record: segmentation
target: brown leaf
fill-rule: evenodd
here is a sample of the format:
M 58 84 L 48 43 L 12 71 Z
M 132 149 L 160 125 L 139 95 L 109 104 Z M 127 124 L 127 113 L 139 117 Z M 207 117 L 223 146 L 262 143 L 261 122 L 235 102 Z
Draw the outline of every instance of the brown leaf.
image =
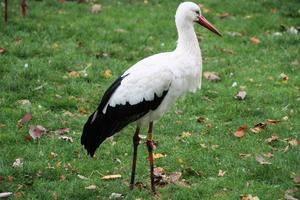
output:
M 7 176 L 7 180 L 10 182 L 13 182 L 15 178 L 12 176 Z
M 17 127 L 20 128 L 26 123 L 32 119 L 32 113 L 30 112 L 28 113 L 26 113 L 23 117 L 23 118 L 18 121 Z
M 225 175 L 226 171 L 220 170 L 218 172 L 218 177 L 223 177 Z
M 274 157 L 272 156 L 274 155 L 270 152 L 269 152 L 265 154 L 263 154 L 263 155 L 268 158 Z
M 263 156 L 259 155 L 257 156 L 256 157 L 256 161 L 260 163 L 258 164 L 264 165 L 268 165 L 272 164 L 272 163 L 266 160 L 265 159 Z
M 197 122 L 200 123 L 204 123 L 206 120 L 206 118 L 202 116 L 200 116 L 197 118 Z
M 58 193 L 57 192 L 53 192 L 52 197 L 53 195 L 53 200 L 58 200 Z
M 240 198 L 242 200 L 258 200 L 260 199 L 256 196 L 254 196 L 254 197 L 250 194 L 246 195 L 241 195 Z
M 162 158 L 167 156 L 164 154 L 158 153 L 154 153 L 153 156 L 154 159 L 157 159 Z
M 278 136 L 276 134 L 272 134 L 271 137 L 266 139 L 267 142 L 270 143 L 273 141 L 274 141 L 278 140 Z
M 87 112 L 85 108 L 80 107 L 79 110 L 78 108 L 79 113 L 84 114 L 88 113 Z
M 260 43 L 261 41 L 256 37 L 251 37 L 250 39 L 251 43 L 256 45 Z
M 249 127 L 247 125 L 243 125 L 239 127 L 234 134 L 234 136 L 240 138 L 244 136 L 244 134 L 245 130 Z
M 250 128 L 250 131 L 254 133 L 258 133 L 262 131 L 267 125 L 267 124 L 262 122 L 257 124 L 252 128 Z
M 246 91 L 239 91 L 237 95 L 234 97 L 239 100 L 244 100 L 245 99 L 247 94 Z
M 268 119 L 267 120 L 267 124 L 271 125 L 275 125 L 280 122 L 280 120 Z
M 104 180 L 110 180 L 117 179 L 123 177 L 119 174 L 114 174 L 116 175 L 107 175 L 102 177 L 101 179 Z
M 63 175 L 61 175 L 60 177 L 59 175 L 59 180 L 62 181 L 63 181 L 67 178 Z
M 232 16 L 227 12 L 223 13 L 222 13 L 218 15 L 221 19 L 222 19 Z
M 4 128 L 6 125 L 1 123 L 0 124 L 0 128 Z
M 108 69 L 107 69 L 103 72 L 103 76 L 106 78 L 110 78 L 112 75 L 112 70 Z
M 295 176 L 293 179 L 294 183 L 299 184 L 300 184 L 300 176 Z
M 46 129 L 42 126 L 40 125 L 36 125 L 38 126 L 30 126 L 29 131 L 30 136 L 34 139 L 37 139 L 41 137 L 42 135 L 46 133 Z
M 70 71 L 69 73 L 68 71 L 68 76 L 72 78 L 75 78 L 80 77 L 80 72 L 78 71 Z
M 239 155 L 241 159 L 245 159 L 251 156 L 251 154 L 241 153 Z
M 299 143 L 299 141 L 295 139 L 293 139 L 288 142 L 288 143 L 293 146 L 297 146 Z
M 0 54 L 4 54 L 6 51 L 6 49 L 5 48 L 1 48 L 0 46 Z
M 214 72 L 209 72 L 207 71 L 203 73 L 204 76 L 207 80 L 212 81 L 219 81 L 222 79 Z

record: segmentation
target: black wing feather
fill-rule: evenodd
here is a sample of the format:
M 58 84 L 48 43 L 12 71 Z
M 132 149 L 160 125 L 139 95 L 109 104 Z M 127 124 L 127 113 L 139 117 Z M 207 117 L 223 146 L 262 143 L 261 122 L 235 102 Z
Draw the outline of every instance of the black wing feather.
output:
M 112 95 L 119 86 L 120 86 L 121 82 L 125 76 L 118 78 L 108 89 L 104 94 L 102 99 L 96 111 L 92 114 L 90 116 L 83 128 L 83 133 L 81 137 L 81 143 L 87 151 L 89 155 L 93 156 L 96 150 L 103 141 L 108 137 L 109 137 L 123 129 L 126 125 L 139 119 L 149 112 L 151 110 L 155 110 L 161 103 L 168 92 L 168 90 L 164 91 L 162 95 L 159 97 L 154 93 L 154 99 L 150 101 L 143 100 L 143 101 L 139 103 L 134 105 L 130 105 L 127 101 L 125 105 L 117 105 L 114 107 L 108 106 L 104 115 L 102 111 Z M 96 116 L 93 115 L 96 113 Z

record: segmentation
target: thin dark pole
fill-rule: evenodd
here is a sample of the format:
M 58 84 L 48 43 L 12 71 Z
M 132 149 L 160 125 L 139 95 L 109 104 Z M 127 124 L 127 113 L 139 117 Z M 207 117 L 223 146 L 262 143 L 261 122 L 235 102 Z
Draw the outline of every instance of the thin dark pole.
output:
M 131 180 L 130 185 L 130 189 L 133 189 L 134 185 L 135 176 L 136 170 L 137 154 L 138 146 L 140 142 L 139 131 L 140 133 L 140 129 L 137 125 L 136 131 L 133 137 L 133 145 L 134 149 L 133 156 L 132 167 Z
M 4 19 L 6 23 L 8 20 L 8 0 L 5 0 L 4 3 Z
M 23 17 L 26 16 L 26 9 L 27 5 L 26 4 L 26 0 L 22 0 L 22 4 L 21 5 L 22 9 L 22 13 Z

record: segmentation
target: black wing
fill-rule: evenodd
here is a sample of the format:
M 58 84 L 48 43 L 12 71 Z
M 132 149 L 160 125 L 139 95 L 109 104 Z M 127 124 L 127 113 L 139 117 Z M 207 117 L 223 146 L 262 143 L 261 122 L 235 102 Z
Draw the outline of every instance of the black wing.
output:
M 154 94 L 154 99 L 149 101 L 144 100 L 134 105 L 130 105 L 128 102 L 124 105 L 117 105 L 114 107 L 108 106 L 104 115 L 102 111 L 108 102 L 110 98 L 117 88 L 120 86 L 121 82 L 125 76 L 118 78 L 108 89 L 105 93 L 96 111 L 92 114 L 90 116 L 83 129 L 83 133 L 81 137 L 81 143 L 87 151 L 89 155 L 93 156 L 96 150 L 103 141 L 107 138 L 118 132 L 123 128 L 130 123 L 135 121 L 141 118 L 151 110 L 155 110 L 161 103 L 168 92 L 168 90 L 165 90 L 160 97 Z

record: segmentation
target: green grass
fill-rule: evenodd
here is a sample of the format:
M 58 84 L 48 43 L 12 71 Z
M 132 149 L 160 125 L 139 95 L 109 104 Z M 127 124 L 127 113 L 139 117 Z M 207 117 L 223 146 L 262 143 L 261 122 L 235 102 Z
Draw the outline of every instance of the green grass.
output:
M 100 1 L 104 10 L 99 14 L 89 13 L 90 4 L 62 3 L 55 1 L 28 1 L 28 15 L 25 19 L 21 17 L 19 1 L 14 0 L 9 3 L 9 21 L 7 25 L 0 23 L 0 47 L 7 49 L 6 53 L 0 55 L 0 123 L 6 126 L 0 128 L 0 176 L 5 180 L 0 180 L 0 192 L 12 191 L 15 199 L 53 199 L 53 193 L 57 192 L 59 199 L 107 199 L 112 192 L 122 193 L 129 199 L 150 199 L 147 154 L 145 145 L 140 145 L 137 174 L 137 180 L 147 185 L 147 189 L 129 191 L 128 185 L 130 176 L 132 148 L 131 144 L 134 126 L 129 126 L 114 137 L 115 145 L 110 141 L 106 141 L 97 152 L 94 159 L 88 158 L 80 143 L 80 138 L 82 127 L 90 113 L 97 107 L 99 99 L 105 90 L 123 71 L 142 58 L 163 51 L 169 51 L 175 48 L 177 36 L 174 21 L 174 14 L 179 1 L 166 1 L 152 0 L 146 5 L 141 1 L 128 0 L 120 1 Z M 299 146 L 290 146 L 286 152 L 283 151 L 290 139 L 300 140 L 300 67 L 299 48 L 300 36 L 283 32 L 281 37 L 272 35 L 281 31 L 281 25 L 299 27 L 300 3 L 296 0 L 281 1 L 277 0 L 233 1 L 204 0 L 201 3 L 211 10 L 204 15 L 225 35 L 221 39 L 200 27 L 195 28 L 203 37 L 201 45 L 204 61 L 204 71 L 217 71 L 222 80 L 216 84 L 203 79 L 202 90 L 179 99 L 172 109 L 155 125 L 155 139 L 159 144 L 155 152 L 168 154 L 165 158 L 157 159 L 155 165 L 164 168 L 167 174 L 180 170 L 189 187 L 173 184 L 158 189 L 162 199 L 239 199 L 240 195 L 251 194 L 265 200 L 284 199 L 285 190 L 299 188 L 292 196 L 300 198 L 299 187 L 293 181 L 293 177 L 300 174 L 300 155 Z M 40 124 L 52 131 L 64 127 L 72 128 L 68 135 L 74 138 L 73 144 L 65 142 L 52 133 L 48 133 L 38 141 L 25 141 L 29 126 Z M 248 130 L 242 139 L 234 138 L 233 133 L 240 125 L 247 124 L 251 127 L 268 119 L 283 120 L 275 126 L 269 126 L 259 134 L 253 134 Z M 272 165 L 259 165 L 254 156 L 272 151 L 274 156 L 268 159 Z M 21 129 L 15 128 L 18 121 L 28 111 L 33 112 L 33 119 Z M 89 65 L 87 77 L 69 78 L 67 72 L 82 70 Z M 248 97 L 243 101 L 234 100 L 234 95 L 239 91 L 239 86 L 245 86 Z M 122 174 L 122 179 L 107 181 L 101 180 L 101 175 Z M 269 145 L 265 141 L 273 132 L 279 136 L 279 140 Z M 12 164 L 16 158 L 23 158 L 24 163 L 22 168 L 13 168 Z M 184 130 L 192 133 L 191 137 L 180 140 L 176 139 Z M 17 102 L 23 99 L 30 100 L 31 106 L 24 107 Z M 113 77 L 105 78 L 102 74 L 107 69 L 112 69 Z M 208 120 L 202 124 L 196 122 L 197 116 L 205 116 Z M 254 36 L 262 42 L 257 45 L 252 44 L 249 39 Z M 279 77 L 281 73 L 287 74 L 289 79 L 285 84 Z M 229 18 L 221 19 L 217 15 L 226 12 L 231 14 Z M 241 160 L 238 153 L 248 153 L 252 156 Z M 242 36 L 230 37 L 227 32 L 240 32 Z M 86 190 L 85 187 L 95 183 L 97 190 Z M 225 177 L 217 177 L 219 169 L 226 171 Z M 89 181 L 78 179 L 77 174 L 89 177 Z M 234 54 L 227 54 L 221 48 L 234 50 Z M 50 157 L 51 152 L 59 154 L 54 158 Z M 182 116 L 174 113 L 178 110 L 183 111 Z M 120 28 L 127 31 L 123 33 L 115 31 Z M 238 82 L 238 87 L 232 87 L 232 82 Z M 88 114 L 83 114 L 78 111 L 83 108 Z M 72 117 L 65 115 L 66 111 L 73 113 Z M 61 175 L 66 177 L 65 181 L 58 180 Z M 11 181 L 7 180 L 9 175 L 15 178 Z M 69 163 L 72 167 L 67 168 L 63 166 Z M 281 119 L 288 115 L 288 120 Z M 23 67 L 27 63 L 29 68 Z M 41 89 L 34 89 L 42 85 Z M 271 12 L 276 8 L 277 12 Z

